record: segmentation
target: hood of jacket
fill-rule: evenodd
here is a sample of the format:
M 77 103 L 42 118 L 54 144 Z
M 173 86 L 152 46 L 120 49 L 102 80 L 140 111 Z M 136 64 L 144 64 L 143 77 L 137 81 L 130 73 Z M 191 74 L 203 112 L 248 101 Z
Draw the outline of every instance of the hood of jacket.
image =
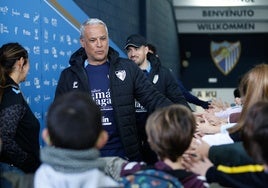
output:
M 84 48 L 82 47 L 81 47 L 71 55 L 69 62 L 70 65 L 72 66 L 78 63 L 85 63 L 83 62 L 87 59 L 87 55 Z M 110 62 L 114 62 L 119 56 L 119 53 L 116 51 L 111 47 L 109 47 L 108 55 L 108 59 Z
M 161 65 L 160 59 L 153 54 L 152 53 L 148 53 L 147 56 L 148 61 L 151 63 L 152 71 L 151 69 L 150 75 L 154 75 L 153 76 L 158 73 Z
M 148 61 L 151 63 L 152 69 L 154 69 L 154 70 L 158 71 L 161 64 L 160 59 L 153 54 L 152 53 L 148 53 L 147 56 Z

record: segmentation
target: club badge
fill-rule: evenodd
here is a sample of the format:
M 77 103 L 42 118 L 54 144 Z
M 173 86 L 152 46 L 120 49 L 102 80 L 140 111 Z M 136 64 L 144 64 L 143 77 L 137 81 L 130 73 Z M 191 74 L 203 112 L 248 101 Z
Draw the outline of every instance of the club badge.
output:
M 225 75 L 227 75 L 231 72 L 238 62 L 241 52 L 241 45 L 239 41 L 235 42 L 232 43 L 227 41 L 221 42 L 220 43 L 212 41 L 210 45 L 210 51 L 212 59 L 217 68 Z
M 157 75 L 154 75 L 153 82 L 155 85 L 158 81 L 159 77 L 158 73 Z
M 116 76 L 121 80 L 124 81 L 124 80 L 126 76 L 126 71 L 124 70 L 118 70 L 120 71 L 115 71 Z

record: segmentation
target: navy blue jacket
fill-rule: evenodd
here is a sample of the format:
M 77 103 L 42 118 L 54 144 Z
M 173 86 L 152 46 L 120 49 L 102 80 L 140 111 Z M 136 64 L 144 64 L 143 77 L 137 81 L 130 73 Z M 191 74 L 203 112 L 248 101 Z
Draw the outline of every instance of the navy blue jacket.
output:
M 18 84 L 13 81 L 10 77 L 7 77 L 7 82 L 5 86 L 2 100 L 0 103 L 0 136 L 2 140 L 2 150 L 0 156 L 0 162 L 6 163 L 10 165 L 17 167 L 27 173 L 35 172 L 35 170 L 40 166 L 39 153 L 40 147 L 39 143 L 39 139 L 40 125 L 38 120 L 33 113 L 24 98 L 21 92 Z
M 167 68 L 161 65 L 160 61 L 158 59 L 155 55 L 148 53 L 147 58 L 151 64 L 151 70 L 148 76 L 148 78 L 161 93 L 174 103 L 181 104 L 189 108 L 190 110 L 190 107 L 187 102 L 176 80 L 171 71 Z
M 177 82 L 178 80 L 178 84 L 183 94 L 187 101 L 188 102 L 194 104 L 198 106 L 200 106 L 204 109 L 208 109 L 210 104 L 208 101 L 205 101 L 201 100 L 197 97 L 191 94 L 184 86 L 181 80 L 178 79 Z

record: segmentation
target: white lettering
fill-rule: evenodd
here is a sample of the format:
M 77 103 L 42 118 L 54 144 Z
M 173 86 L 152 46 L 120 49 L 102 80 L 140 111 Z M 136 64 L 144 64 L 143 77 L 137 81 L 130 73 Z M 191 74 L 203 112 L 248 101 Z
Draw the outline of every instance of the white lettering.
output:
M 243 22 L 234 22 L 232 23 L 203 23 L 197 24 L 197 26 L 198 30 L 202 31 L 203 30 L 210 30 L 208 31 L 215 30 L 213 31 L 218 30 L 246 30 L 244 31 L 253 30 L 251 31 L 255 30 L 255 23 Z
M 205 17 L 253 17 L 254 15 L 254 10 L 250 9 L 249 10 L 241 9 L 231 10 L 233 9 L 227 9 L 225 10 L 203 10 L 202 12 L 202 16 Z
M 136 100 L 135 99 L 135 104 L 136 112 L 146 112 L 148 111 L 144 108 L 146 107 L 144 107 Z
M 256 0 L 241 0 L 241 2 L 252 3 L 256 2 L 254 1 Z
M 100 89 L 98 90 L 95 89 L 91 91 L 93 100 L 95 100 L 95 101 L 100 107 L 104 107 L 108 105 L 111 105 L 111 103 L 110 90 L 109 90 L 105 92 L 100 91 Z
M 76 81 L 74 82 L 73 83 L 73 88 L 78 88 L 78 82 Z
M 97 104 L 101 107 L 103 107 L 111 104 L 111 99 L 110 98 L 108 99 L 95 99 L 96 104 Z
M 112 124 L 109 119 L 110 118 L 102 117 L 102 125 L 104 126 L 111 125 Z

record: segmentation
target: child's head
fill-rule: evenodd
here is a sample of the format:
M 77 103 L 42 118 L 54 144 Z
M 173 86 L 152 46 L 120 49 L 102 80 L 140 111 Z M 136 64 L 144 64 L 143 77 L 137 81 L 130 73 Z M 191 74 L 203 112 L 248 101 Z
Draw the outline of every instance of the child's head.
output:
M 234 97 L 234 101 L 236 105 L 242 105 L 240 93 L 238 88 L 235 88 L 234 92 L 233 90 Z
M 247 113 L 247 112 L 251 107 L 254 104 L 258 101 L 263 100 L 267 100 L 268 98 L 268 64 L 263 63 L 257 65 L 248 71 L 242 78 L 239 84 L 239 90 L 241 97 L 243 106 L 239 120 L 237 124 L 229 129 L 229 133 L 233 133 L 241 130 L 242 127 L 244 123 L 243 122 Z
M 242 131 L 242 137 L 244 146 L 248 153 L 258 162 L 268 164 L 268 144 L 267 146 L 268 140 L 268 101 L 261 101 L 256 103 L 249 109 L 249 110 L 245 117 L 245 119 Z
M 176 162 L 178 158 L 182 156 L 182 155 L 189 147 L 192 140 L 195 129 L 195 120 L 194 116 L 190 110 L 186 107 L 178 104 L 175 104 L 170 106 L 160 109 L 151 114 L 148 118 L 146 125 L 146 132 L 148 136 L 148 141 L 152 150 L 154 150 L 160 159 L 163 160 L 167 158 L 171 160 L 172 162 Z
M 245 114 L 246 114 L 248 109 L 255 103 L 258 101 L 263 100 L 267 100 L 268 98 L 268 64 L 259 64 L 254 67 L 247 72 L 243 77 L 240 83 L 239 87 L 239 91 L 242 98 L 243 107 L 242 114 L 241 118 L 243 119 Z
M 95 147 L 99 148 L 103 146 L 98 145 L 98 142 L 103 136 L 105 143 L 107 139 L 107 133 L 103 131 L 101 119 L 101 112 L 98 106 L 92 99 L 88 93 L 76 92 L 70 92 L 56 99 L 51 105 L 48 111 L 47 118 L 47 129 L 44 130 L 43 135 L 44 140 L 49 144 L 60 148 L 73 149 L 78 150 L 87 149 Z

